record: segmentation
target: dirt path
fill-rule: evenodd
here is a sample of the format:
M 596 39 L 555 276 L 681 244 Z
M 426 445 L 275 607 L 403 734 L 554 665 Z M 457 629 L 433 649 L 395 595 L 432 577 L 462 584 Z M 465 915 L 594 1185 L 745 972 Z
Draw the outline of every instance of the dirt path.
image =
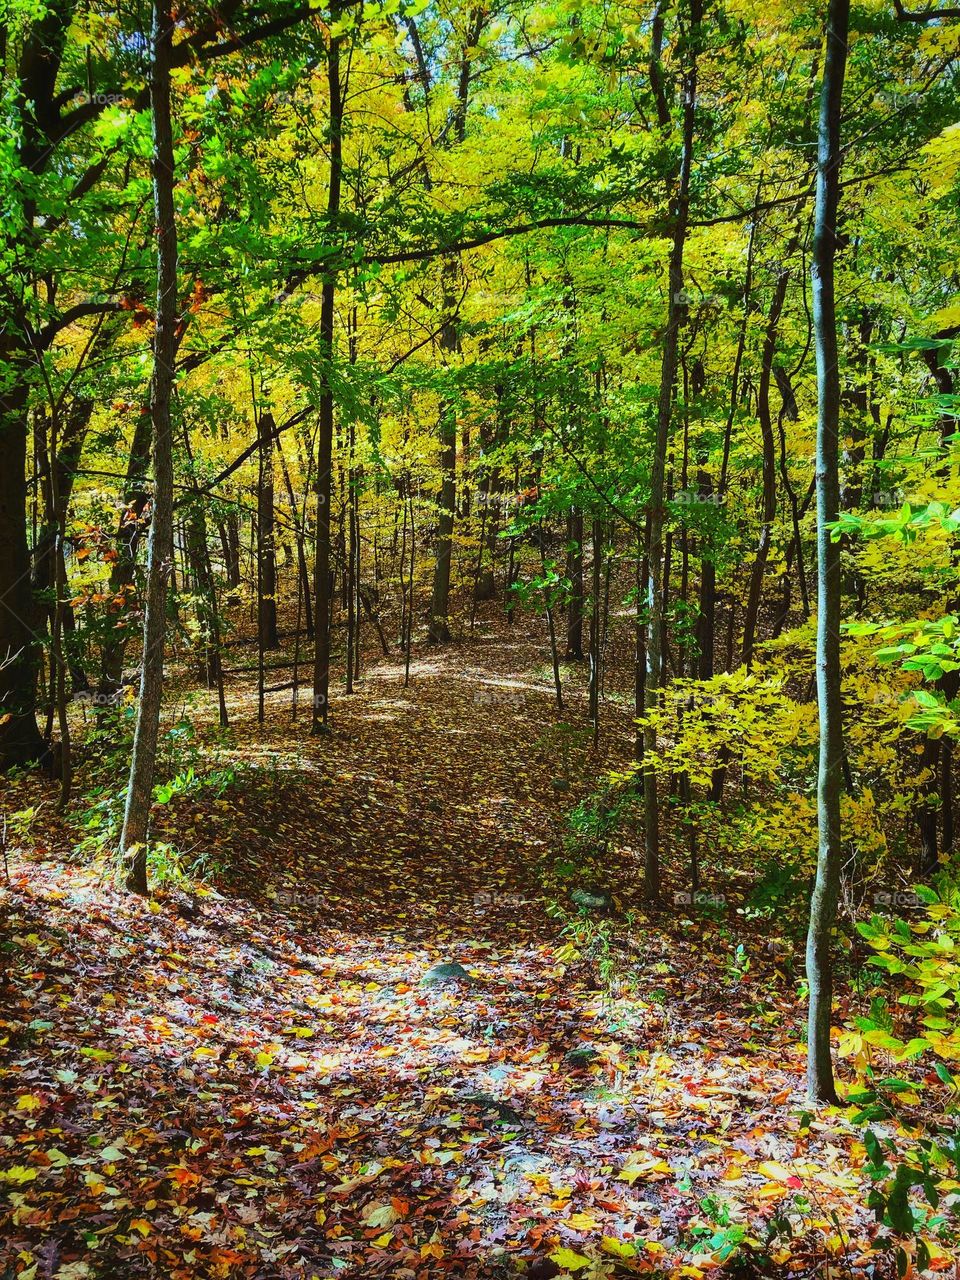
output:
M 410 691 L 387 662 L 366 673 L 361 694 L 337 704 L 334 736 L 310 740 L 304 720 L 291 729 L 282 697 L 272 696 L 267 725 L 256 727 L 248 692 L 236 691 L 238 783 L 218 798 L 205 795 L 170 810 L 170 836 L 200 844 L 222 871 L 217 890 L 163 893 L 150 904 L 129 898 L 86 870 L 34 858 L 15 865 L 4 918 L 6 1065 L 2 1146 L 7 1212 L 1 1231 L 8 1274 L 62 1277 L 481 1277 L 648 1274 L 695 1277 L 714 1269 L 746 1239 L 768 1275 L 820 1275 L 825 1243 L 856 1264 L 868 1223 L 858 1209 L 852 1131 L 841 1119 L 800 1131 L 800 1066 L 791 994 L 774 974 L 725 990 L 700 934 L 682 943 L 649 928 L 619 997 L 598 993 L 594 967 L 570 959 L 542 898 L 541 859 L 560 848 L 572 794 L 553 790 L 550 750 L 534 745 L 554 718 L 549 685 L 519 642 L 516 651 L 477 645 L 419 658 Z M 459 964 L 466 976 L 433 981 L 436 964 Z
M 481 663 L 495 654 L 492 645 L 440 651 L 414 662 L 409 689 L 402 686 L 402 667 L 384 661 L 368 672 L 356 696 L 336 701 L 330 739 L 310 739 L 305 720 L 296 725 L 297 751 L 291 752 L 287 699 L 277 698 L 275 743 L 282 763 L 269 788 L 246 802 L 258 839 L 251 844 L 244 829 L 229 856 L 239 885 L 261 883 L 262 868 L 289 905 L 308 915 L 314 907 L 330 925 L 402 932 L 408 937 L 471 936 L 505 928 L 542 935 L 545 924 L 537 861 L 561 847 L 570 795 L 552 790 L 552 779 L 558 767 L 542 737 L 557 720 L 552 691 L 528 672 L 497 671 Z

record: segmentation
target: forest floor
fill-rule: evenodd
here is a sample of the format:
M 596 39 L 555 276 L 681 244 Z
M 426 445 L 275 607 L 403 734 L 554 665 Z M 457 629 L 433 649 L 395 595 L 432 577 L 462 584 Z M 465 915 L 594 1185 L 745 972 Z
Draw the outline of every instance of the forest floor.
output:
M 556 712 L 540 639 L 504 634 L 415 655 L 408 690 L 396 659 L 371 664 L 352 698 L 335 697 L 332 735 L 311 739 L 307 711 L 291 724 L 288 693 L 270 694 L 262 727 L 249 681 L 230 684 L 231 739 L 184 752 L 198 770 L 236 768 L 223 787 L 190 788 L 161 811 L 166 837 L 201 860 L 209 878 L 165 885 L 145 902 L 68 852 L 68 830 L 51 820 L 42 842 L 11 852 L 0 927 L 5 1053 L 0 1161 L 0 1275 L 34 1277 L 477 1277 L 770 1275 L 788 1277 L 892 1274 L 864 1205 L 863 1149 L 849 1110 L 805 1117 L 798 961 L 769 945 L 773 929 L 728 918 L 688 920 L 682 905 L 633 921 L 629 946 L 614 951 L 612 985 L 599 982 L 597 958 L 571 956 L 544 887 L 545 869 L 562 851 L 566 814 L 604 765 L 627 759 L 631 727 L 626 706 L 601 758 L 574 750 L 570 790 L 557 782 Z M 611 873 L 618 918 L 641 909 L 637 854 L 620 847 Z M 430 972 L 436 964 L 463 966 L 459 978 Z M 576 702 L 566 717 L 582 724 L 584 707 Z

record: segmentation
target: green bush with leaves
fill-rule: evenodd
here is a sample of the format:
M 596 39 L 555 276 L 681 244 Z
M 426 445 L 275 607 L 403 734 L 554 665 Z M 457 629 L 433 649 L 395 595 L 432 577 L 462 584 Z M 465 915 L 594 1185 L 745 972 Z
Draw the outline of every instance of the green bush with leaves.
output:
M 876 916 L 856 927 L 874 952 L 867 963 L 888 975 L 904 1015 L 898 1020 L 881 1001 L 875 1001 L 870 1016 L 856 1020 L 865 1042 L 904 1062 L 928 1060 L 932 1074 L 952 1091 L 946 1115 L 956 1114 L 959 1089 L 954 1074 L 960 1055 L 960 896 L 943 875 L 940 895 L 924 885 L 914 890 L 924 909 L 922 917 L 913 920 Z M 923 1269 L 930 1257 L 928 1240 L 955 1244 L 960 1226 L 960 1138 L 949 1118 L 934 1132 L 923 1133 L 904 1151 L 900 1141 L 868 1128 L 865 1137 L 867 1172 L 873 1183 L 868 1202 L 880 1222 L 895 1234 L 914 1243 L 917 1267 Z M 861 1107 L 860 1120 L 891 1119 L 895 1114 L 889 1104 L 882 1105 L 885 1085 L 895 1101 L 897 1094 L 914 1096 L 915 1082 L 888 1080 L 849 1099 Z M 909 1258 L 905 1249 L 897 1251 L 901 1274 Z
M 901 1025 L 900 1034 L 874 1026 L 871 1019 L 858 1020 L 866 1040 L 898 1059 L 911 1060 L 929 1052 L 942 1064 L 960 1063 L 960 906 L 955 901 L 943 900 L 928 886 L 917 886 L 914 892 L 925 908 L 923 917 L 912 921 L 879 916 L 858 924 L 858 930 L 875 953 L 867 963 L 886 972 L 894 981 L 898 1004 L 911 1012 L 906 1031 Z

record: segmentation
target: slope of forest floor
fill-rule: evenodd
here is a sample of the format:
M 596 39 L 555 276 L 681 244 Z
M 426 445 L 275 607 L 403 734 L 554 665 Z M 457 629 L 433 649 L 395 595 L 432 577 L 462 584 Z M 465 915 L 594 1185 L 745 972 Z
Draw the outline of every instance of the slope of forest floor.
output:
M 860 1133 L 844 1111 L 805 1117 L 797 960 L 769 947 L 769 930 L 731 919 L 685 921 L 682 906 L 634 921 L 611 988 L 599 983 L 597 957 L 572 956 L 544 886 L 545 869 L 562 850 L 566 813 L 603 765 L 627 757 L 631 727 L 626 706 L 608 758 L 577 754 L 570 787 L 557 780 L 556 713 L 541 650 L 520 635 L 415 654 L 409 690 L 394 659 L 372 665 L 353 697 L 336 699 L 332 735 L 311 739 L 306 712 L 291 725 L 288 693 L 269 694 L 263 727 L 248 683 L 230 685 L 231 739 L 208 752 L 212 765 L 237 769 L 224 787 L 189 790 L 160 813 L 165 836 L 200 860 L 209 878 L 161 888 L 150 902 L 136 899 L 62 847 L 67 829 L 51 821 L 46 844 L 11 852 L 2 923 L 4 1038 L 0 1274 L 34 1277 L 460 1277 L 757 1274 L 784 1276 L 891 1275 L 865 1208 Z M 611 872 L 618 916 L 640 910 L 637 855 L 620 848 Z M 564 714 L 582 724 L 581 704 Z

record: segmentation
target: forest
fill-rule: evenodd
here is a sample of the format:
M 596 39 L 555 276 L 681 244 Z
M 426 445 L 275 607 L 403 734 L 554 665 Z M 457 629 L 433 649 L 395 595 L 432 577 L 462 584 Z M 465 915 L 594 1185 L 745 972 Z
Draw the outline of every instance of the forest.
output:
M 335 0 L 0 0 L 0 1280 L 244 1280 L 769 1277 L 880 1280 L 960 1277 L 960 8 L 940 0 Z

